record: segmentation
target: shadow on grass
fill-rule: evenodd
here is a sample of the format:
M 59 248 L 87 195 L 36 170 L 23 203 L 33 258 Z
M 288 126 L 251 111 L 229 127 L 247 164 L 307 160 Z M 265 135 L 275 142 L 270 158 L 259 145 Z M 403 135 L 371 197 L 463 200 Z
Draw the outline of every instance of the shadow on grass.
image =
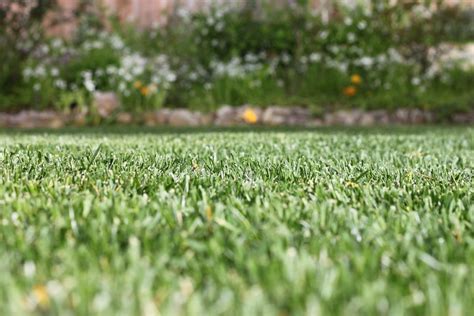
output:
M 126 135 L 149 134 L 163 135 L 176 134 L 226 133 L 287 133 L 310 132 L 325 134 L 332 134 L 336 133 L 349 134 L 410 134 L 443 133 L 458 132 L 464 130 L 470 130 L 473 126 L 445 125 L 421 125 L 417 126 L 403 125 L 378 126 L 370 127 L 352 127 L 336 126 L 314 127 L 304 127 L 298 126 L 288 127 L 252 126 L 218 127 L 213 126 L 207 127 L 150 127 L 134 125 L 135 126 L 128 126 L 110 125 L 112 126 L 88 127 L 67 127 L 59 129 L 52 129 L 40 128 L 36 129 L 0 128 L 0 135 L 43 135 L 47 134 L 56 135 L 72 135 L 76 134 L 87 135 Z

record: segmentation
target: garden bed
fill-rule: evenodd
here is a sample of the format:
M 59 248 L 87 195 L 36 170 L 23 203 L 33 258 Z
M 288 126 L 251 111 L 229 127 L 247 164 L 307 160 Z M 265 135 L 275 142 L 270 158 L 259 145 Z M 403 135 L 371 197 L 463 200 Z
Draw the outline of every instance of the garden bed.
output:
M 421 109 L 449 117 L 455 113 L 472 111 L 474 107 L 474 66 L 473 61 L 474 19 L 462 6 L 435 5 L 429 1 L 418 2 L 394 1 L 369 1 L 370 5 L 349 7 L 338 1 L 332 2 L 334 16 L 327 20 L 320 11 L 313 11 L 306 0 L 290 6 L 259 6 L 258 10 L 249 6 L 218 6 L 173 16 L 168 24 L 144 30 L 116 22 L 113 16 L 106 18 L 92 4 L 80 6 L 82 11 L 77 12 L 77 30 L 67 39 L 46 36 L 38 24 L 46 7 L 36 8 L 28 1 L 13 1 L 15 8 L 24 4 L 24 10 L 6 11 L 7 6 L 0 6 L 0 42 L 0 58 L 3 62 L 0 74 L 0 111 L 11 111 L 53 109 L 59 112 L 68 111 L 73 106 L 90 113 L 98 91 L 112 91 L 122 105 L 120 110 L 134 115 L 166 108 L 184 108 L 194 112 L 215 113 L 221 105 L 239 106 L 248 103 L 256 108 L 277 105 L 307 107 L 313 113 L 321 115 L 343 108 L 394 113 L 397 108 Z

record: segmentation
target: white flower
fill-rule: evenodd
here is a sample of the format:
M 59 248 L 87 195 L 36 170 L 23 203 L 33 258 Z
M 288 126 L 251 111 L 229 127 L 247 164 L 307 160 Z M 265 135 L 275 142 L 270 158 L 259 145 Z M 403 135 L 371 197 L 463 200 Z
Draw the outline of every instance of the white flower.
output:
M 415 86 L 417 86 L 421 84 L 421 79 L 417 77 L 413 77 L 415 78 L 412 78 L 411 83 Z
M 43 45 L 41 48 L 42 53 L 44 54 L 48 54 L 49 52 L 50 51 L 48 46 L 47 45 Z
M 35 75 L 38 77 L 42 77 L 46 75 L 46 70 L 44 66 L 43 65 L 39 65 L 36 69 L 35 71 Z
M 122 40 L 119 36 L 115 35 L 111 37 L 110 42 L 111 40 L 111 45 L 114 49 L 119 50 L 123 49 L 125 45 L 124 44 Z
M 374 59 L 370 57 L 366 56 L 364 57 L 362 57 L 359 61 L 359 63 L 363 66 L 367 67 L 371 67 L 374 63 Z
M 376 59 L 377 63 L 381 64 L 385 64 L 387 61 L 387 56 L 385 54 L 381 54 L 377 56 L 376 55 L 375 61 Z
M 119 86 L 118 87 L 118 88 L 120 92 L 124 92 L 127 88 L 126 84 L 124 82 L 120 82 Z
M 112 75 L 116 73 L 117 72 L 117 68 L 114 66 L 108 66 L 106 69 L 106 73 L 110 75 Z
M 355 34 L 353 33 L 348 33 L 347 36 L 349 42 L 351 43 L 355 42 L 356 38 Z
M 401 63 L 403 62 L 403 58 L 401 54 L 395 49 L 394 48 L 390 48 L 388 51 L 388 56 L 390 60 L 396 62 Z
M 102 41 L 96 40 L 98 41 L 94 41 L 92 44 L 92 48 L 96 49 L 100 49 L 104 47 L 104 43 Z
M 33 70 L 30 68 L 28 67 L 23 70 L 23 74 L 24 78 L 28 80 L 29 78 L 33 76 Z
M 177 78 L 176 74 L 175 74 L 171 72 L 170 72 L 166 74 L 166 80 L 169 82 L 174 82 Z
M 425 6 L 420 4 L 421 5 L 417 5 L 412 8 L 412 12 L 416 15 L 417 15 L 424 19 L 428 19 L 431 18 L 432 14 L 431 10 Z
M 81 73 L 81 76 L 85 79 L 91 79 L 92 77 L 92 72 L 90 71 L 85 71 Z
M 332 53 L 337 54 L 339 51 L 339 47 L 338 47 L 334 45 L 332 46 L 330 46 L 329 49 Z
M 198 74 L 195 72 L 191 72 L 189 75 L 189 79 L 192 81 L 194 81 L 198 79 Z
M 336 66 L 340 71 L 344 73 L 347 72 L 349 65 L 347 63 L 343 62 L 342 62 L 338 64 L 336 64 Z
M 284 64 L 288 64 L 291 60 L 290 54 L 289 56 L 287 53 L 284 53 L 283 55 L 282 53 L 281 60 Z
M 225 24 L 222 22 L 220 22 L 216 24 L 216 30 L 220 32 L 221 31 L 224 29 Z
M 58 68 L 52 68 L 51 70 L 51 74 L 53 77 L 57 77 L 59 75 L 59 71 Z
M 66 89 L 67 86 L 65 81 L 60 79 L 57 79 L 55 82 L 55 86 L 60 89 Z
M 55 38 L 52 42 L 51 44 L 53 48 L 57 49 L 62 47 L 62 43 L 63 44 L 61 39 L 57 38 Z
M 254 54 L 249 53 L 245 55 L 244 60 L 249 63 L 256 63 L 258 60 L 258 56 Z
M 94 82 L 90 79 L 85 79 L 84 81 L 84 85 L 86 89 L 90 92 L 91 92 L 95 91 L 95 87 L 96 89 Z
M 367 22 L 362 20 L 363 21 L 360 21 L 357 25 L 357 26 L 360 30 L 364 30 L 367 26 Z
M 321 59 L 321 54 L 317 53 L 313 52 L 315 53 L 310 54 L 309 58 L 311 62 L 319 62 Z
M 186 8 L 185 8 L 182 7 L 177 10 L 177 15 L 183 19 L 188 19 L 191 15 L 191 11 Z

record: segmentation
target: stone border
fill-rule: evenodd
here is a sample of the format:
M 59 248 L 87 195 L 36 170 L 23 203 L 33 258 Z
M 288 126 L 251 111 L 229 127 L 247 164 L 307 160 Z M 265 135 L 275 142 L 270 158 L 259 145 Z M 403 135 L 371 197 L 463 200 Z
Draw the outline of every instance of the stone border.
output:
M 107 122 L 126 125 L 132 124 L 150 126 L 196 127 L 200 126 L 220 126 L 224 127 L 246 125 L 283 126 L 304 126 L 308 127 L 325 126 L 367 126 L 435 124 L 441 122 L 435 112 L 417 109 L 398 109 L 392 112 L 385 110 L 366 111 L 358 110 L 342 110 L 326 113 L 320 117 L 313 116 L 309 109 L 302 107 L 285 107 L 273 106 L 262 108 L 246 105 L 238 107 L 224 106 L 213 113 L 207 114 L 186 109 L 170 109 L 166 108 L 137 115 L 125 112 L 104 111 L 98 108 L 91 113 L 76 110 L 69 113 L 64 113 L 52 111 L 42 111 L 26 110 L 14 114 L 0 113 L 0 127 L 7 128 L 60 128 L 66 126 L 79 126 L 96 125 L 102 122 Z M 453 124 L 465 124 L 474 125 L 474 109 L 468 112 L 454 114 L 442 121 Z

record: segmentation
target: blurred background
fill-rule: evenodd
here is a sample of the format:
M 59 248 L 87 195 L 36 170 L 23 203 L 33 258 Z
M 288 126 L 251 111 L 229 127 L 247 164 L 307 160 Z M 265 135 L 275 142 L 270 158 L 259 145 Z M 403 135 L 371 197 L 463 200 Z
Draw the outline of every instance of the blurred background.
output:
M 13 113 L 23 113 L 23 119 L 47 119 L 46 113 L 55 113 L 56 125 L 63 125 L 64 115 L 74 114 L 74 123 L 81 124 L 117 121 L 124 123 L 144 122 L 150 125 L 170 120 L 170 116 L 178 109 L 182 125 L 210 124 L 216 121 L 242 122 L 251 124 L 281 119 L 277 116 L 291 117 L 290 122 L 304 122 L 305 115 L 320 119 L 323 123 L 330 119 L 327 113 L 349 113 L 358 117 L 338 118 L 342 121 L 363 120 L 362 113 L 372 113 L 367 122 L 383 123 L 390 120 L 392 113 L 416 122 L 416 115 L 426 121 L 435 114 L 438 121 L 463 113 L 472 113 L 474 106 L 474 0 L 427 0 L 413 1 L 379 0 L 150 0 L 0 0 L 0 111 L 0 125 L 21 125 L 21 118 L 13 117 Z M 34 116 L 32 111 L 43 112 Z

